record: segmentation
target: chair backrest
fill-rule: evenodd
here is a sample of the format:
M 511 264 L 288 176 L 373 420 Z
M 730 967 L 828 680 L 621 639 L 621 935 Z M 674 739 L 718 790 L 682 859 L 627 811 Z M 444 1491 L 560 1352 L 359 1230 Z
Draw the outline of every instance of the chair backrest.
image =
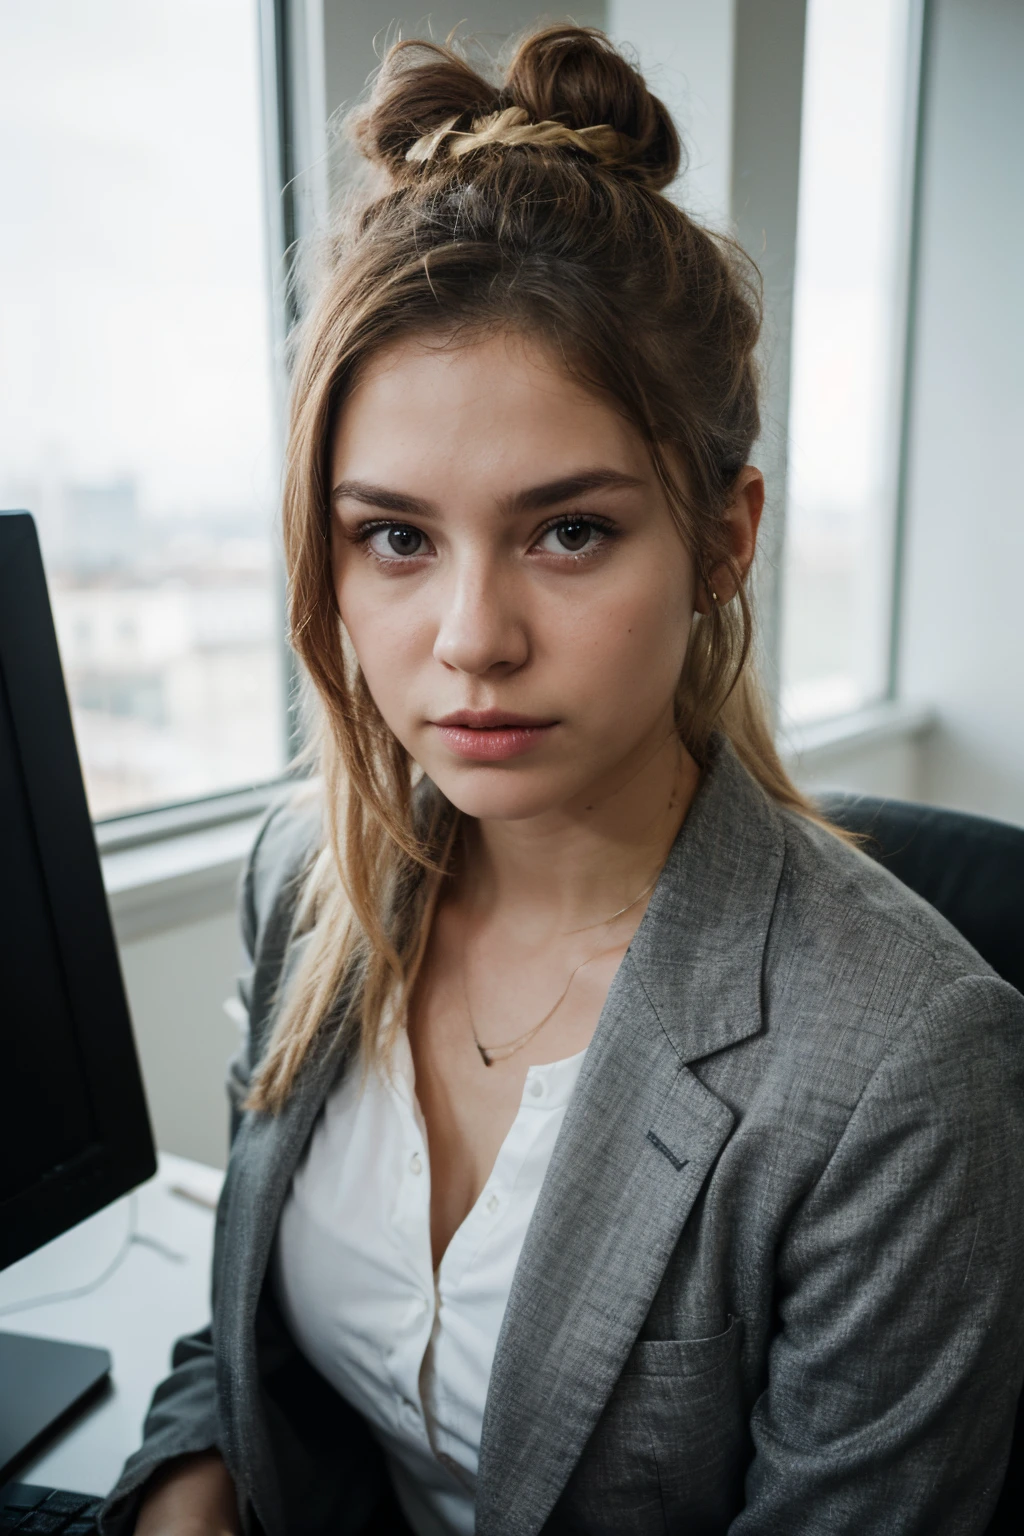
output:
M 910 803 L 851 794 L 831 793 L 818 798 L 825 816 L 848 830 L 867 836 L 863 848 L 943 914 L 1002 978 L 1024 992 L 1024 829 L 982 817 Z M 1024 1529 L 1024 1396 L 1019 1402 L 1009 1463 L 1001 1495 L 985 1536 L 1018 1536 Z
M 937 909 L 961 933 L 1001 977 L 1024 993 L 1024 829 L 983 817 L 905 802 L 858 795 L 834 793 L 820 797 L 819 803 L 830 820 L 867 838 L 863 849 Z

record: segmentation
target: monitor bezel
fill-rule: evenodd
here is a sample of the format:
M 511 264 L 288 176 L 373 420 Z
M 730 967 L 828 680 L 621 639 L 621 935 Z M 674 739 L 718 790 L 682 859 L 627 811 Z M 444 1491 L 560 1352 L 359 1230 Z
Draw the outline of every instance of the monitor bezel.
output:
M 7 694 L 19 765 L 84 1072 L 95 1116 L 97 1137 L 87 1150 L 0 1203 L 0 1271 L 151 1177 L 156 1170 L 156 1155 L 135 1042 L 78 755 L 35 523 L 28 511 L 0 512 L 0 671 Z

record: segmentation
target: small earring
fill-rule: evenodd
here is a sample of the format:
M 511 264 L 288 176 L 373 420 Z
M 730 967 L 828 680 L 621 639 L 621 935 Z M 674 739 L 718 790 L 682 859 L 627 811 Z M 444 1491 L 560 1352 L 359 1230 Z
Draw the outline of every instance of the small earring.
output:
M 710 591 L 710 597 L 713 604 L 717 605 L 719 601 L 717 593 L 712 589 Z

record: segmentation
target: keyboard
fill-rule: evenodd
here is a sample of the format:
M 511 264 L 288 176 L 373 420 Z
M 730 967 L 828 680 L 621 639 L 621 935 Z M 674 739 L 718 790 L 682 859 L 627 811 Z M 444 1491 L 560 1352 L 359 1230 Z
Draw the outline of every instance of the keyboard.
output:
M 0 1490 L 0 1536 L 17 1531 L 19 1536 L 95 1536 L 98 1529 L 95 1518 L 102 1501 L 99 1497 L 24 1483 L 11 1482 Z

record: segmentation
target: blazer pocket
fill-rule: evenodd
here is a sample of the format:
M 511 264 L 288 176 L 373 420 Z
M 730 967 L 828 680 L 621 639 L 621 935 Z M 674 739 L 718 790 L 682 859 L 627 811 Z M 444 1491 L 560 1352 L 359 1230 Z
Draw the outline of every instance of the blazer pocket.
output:
M 586 1531 L 587 1536 L 660 1536 L 684 1530 L 691 1536 L 725 1532 L 741 1501 L 746 1428 L 743 1412 L 739 1360 L 743 1321 L 734 1317 L 723 1334 L 687 1339 L 638 1338 L 565 1491 L 559 1512 L 565 1523 L 552 1522 L 552 1530 Z
M 714 1336 L 683 1340 L 669 1339 L 638 1339 L 629 1355 L 623 1375 L 694 1377 L 710 1370 L 721 1369 L 736 1358 L 742 1341 L 743 1319 L 733 1316 L 725 1331 Z

